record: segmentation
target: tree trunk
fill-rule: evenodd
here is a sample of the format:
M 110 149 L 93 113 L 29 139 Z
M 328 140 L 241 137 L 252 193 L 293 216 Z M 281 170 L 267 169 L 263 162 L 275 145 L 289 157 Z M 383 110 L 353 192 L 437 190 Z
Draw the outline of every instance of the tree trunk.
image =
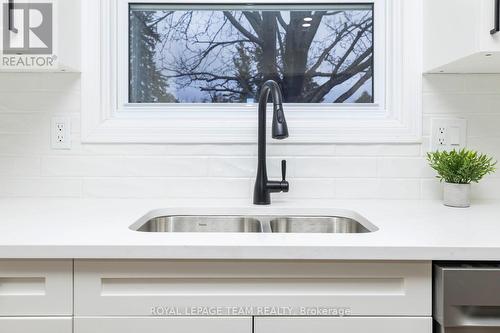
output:
M 305 15 L 301 12 L 292 12 L 291 14 L 290 23 L 287 29 L 285 40 L 285 49 L 283 62 L 284 64 L 284 96 L 285 101 L 291 103 L 295 103 L 299 102 L 304 89 L 305 78 L 305 74 L 307 67 L 307 61 L 309 49 L 304 46 L 304 36 L 302 24 L 305 23 L 304 19 Z
M 273 12 L 264 11 L 262 14 L 262 33 L 260 37 L 263 43 L 262 48 L 262 56 L 260 60 L 260 66 L 259 66 L 262 70 L 263 78 L 264 82 L 268 80 L 274 80 L 279 83 L 281 81 L 278 73 L 277 66 L 277 42 L 276 38 L 277 34 L 276 19 L 276 14 Z
M 308 85 L 311 79 L 307 74 L 308 59 L 311 46 L 321 22 L 324 12 L 313 12 L 296 11 L 291 12 L 290 23 L 286 31 L 284 57 L 283 61 L 284 65 L 284 80 L 285 94 L 284 98 L 286 102 L 293 103 L 303 102 L 303 96 Z M 312 21 L 304 21 L 307 17 L 312 18 Z M 309 27 L 304 27 L 305 22 L 309 24 Z

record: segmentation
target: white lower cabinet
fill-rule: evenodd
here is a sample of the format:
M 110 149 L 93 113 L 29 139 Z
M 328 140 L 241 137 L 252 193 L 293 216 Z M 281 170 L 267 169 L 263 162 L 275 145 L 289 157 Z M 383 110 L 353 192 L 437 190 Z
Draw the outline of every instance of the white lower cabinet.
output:
M 0 318 L 0 332 L 3 333 L 73 333 L 72 324 L 72 317 L 62 318 L 49 318 L 35 317 L 28 318 L 18 317 L 7 317 L 3 318 Z
M 232 261 L 108 261 L 76 260 L 75 265 L 75 317 L 115 316 L 156 316 L 154 309 L 159 306 L 174 308 L 204 307 L 208 308 L 221 307 L 251 307 L 254 311 L 242 315 L 262 315 L 258 310 L 265 307 L 280 308 L 291 308 L 291 315 L 302 316 L 301 308 L 312 309 L 318 307 L 330 309 L 348 309 L 351 316 L 397 316 L 406 317 L 431 316 L 431 301 L 432 295 L 430 262 L 341 262 L 299 261 L 294 262 L 256 261 L 240 262 Z
M 140 332 L 151 333 L 164 333 L 168 332 L 177 333 L 252 333 L 252 317 L 186 317 L 164 318 L 152 318 L 130 317 L 116 318 L 96 317 L 94 318 L 75 318 L 75 322 L 74 333 L 136 333 Z
M 429 317 L 415 318 L 408 317 L 404 318 L 397 318 L 385 317 L 381 318 L 355 317 L 331 318 L 320 317 L 312 318 L 282 317 L 256 317 L 254 324 L 254 333 L 274 333 L 278 332 L 295 333 L 330 333 L 334 332 L 351 333 L 432 333 L 432 319 Z
M 73 260 L 0 260 L 0 333 L 73 333 Z
M 219 333 L 272 333 L 276 332 L 297 333 L 428 333 L 432 333 L 431 304 L 431 262 L 342 262 L 308 261 L 287 262 L 271 261 L 123 261 L 89 260 L 69 260 L 0 260 L 0 333 Z M 323 310 L 343 311 L 344 317 L 325 315 Z M 181 312 L 173 314 L 165 309 L 176 309 Z M 266 311 L 270 309 L 285 309 L 285 312 Z
M 37 316 L 58 317 L 71 316 L 73 312 L 73 260 L 0 260 L 0 317 Z
M 75 306 L 74 333 L 165 333 L 273 333 L 277 332 L 292 333 L 432 333 L 431 304 L 431 262 L 343 262 L 309 261 L 284 262 L 276 261 L 176 261 L 132 260 L 128 261 L 76 260 L 75 265 Z M 192 309 L 222 309 L 222 313 L 208 314 L 198 311 L 194 315 Z M 343 311 L 345 318 L 323 312 Z M 174 315 L 165 309 L 179 310 Z

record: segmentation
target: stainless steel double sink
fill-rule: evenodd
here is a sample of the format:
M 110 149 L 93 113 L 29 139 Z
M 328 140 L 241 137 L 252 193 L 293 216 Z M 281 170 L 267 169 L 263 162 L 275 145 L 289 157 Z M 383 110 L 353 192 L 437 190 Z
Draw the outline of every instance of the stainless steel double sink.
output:
M 368 233 L 376 231 L 378 229 L 365 220 L 364 224 L 352 218 L 337 216 L 222 216 L 196 216 L 182 215 L 173 216 L 159 216 L 150 218 L 144 221 L 140 221 L 130 227 L 132 230 L 140 232 L 159 233 L 308 233 L 331 234 L 353 234 Z

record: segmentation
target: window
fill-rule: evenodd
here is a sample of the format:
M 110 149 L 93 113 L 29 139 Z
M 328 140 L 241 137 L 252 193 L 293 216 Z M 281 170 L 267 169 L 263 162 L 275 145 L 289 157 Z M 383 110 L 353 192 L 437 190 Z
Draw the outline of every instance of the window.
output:
M 131 3 L 129 17 L 129 103 L 248 103 L 258 99 L 259 89 L 265 81 L 272 79 L 279 83 L 282 89 L 285 103 L 373 103 L 374 56 L 373 51 L 373 4 L 305 5 L 227 5 L 223 6 L 197 5 L 178 6 Z
M 84 19 L 82 66 L 82 138 L 84 142 L 153 143 L 253 143 L 256 139 L 256 104 L 261 84 L 269 79 L 276 80 L 281 86 L 286 104 L 285 109 L 291 133 L 287 142 L 316 143 L 347 143 L 418 142 L 421 136 L 421 22 L 422 0 L 366 0 L 362 3 L 355 0 L 316 0 L 311 5 L 300 2 L 291 5 L 289 0 L 201 0 L 180 2 L 175 0 L 85 0 L 82 5 Z

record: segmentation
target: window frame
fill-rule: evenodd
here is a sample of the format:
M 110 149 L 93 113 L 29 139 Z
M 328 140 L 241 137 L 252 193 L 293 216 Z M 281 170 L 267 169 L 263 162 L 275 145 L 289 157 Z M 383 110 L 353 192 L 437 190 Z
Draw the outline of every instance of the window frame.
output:
M 255 143 L 257 135 L 257 104 L 166 104 L 128 103 L 128 77 L 129 3 L 165 3 L 176 4 L 177 0 L 87 0 L 83 2 L 82 93 L 82 141 L 92 143 Z M 287 142 L 306 143 L 356 143 L 419 142 L 421 138 L 421 65 L 422 61 L 420 20 L 422 8 L 419 0 L 367 0 L 362 2 L 374 4 L 375 103 L 365 104 L 285 104 L 285 110 L 291 133 Z M 242 0 L 195 0 L 192 4 L 248 3 Z M 360 3 L 355 0 L 315 0 L 316 4 L 343 3 Z M 252 3 L 288 4 L 288 0 L 253 0 Z M 413 38 L 414 43 L 406 43 L 407 38 Z

